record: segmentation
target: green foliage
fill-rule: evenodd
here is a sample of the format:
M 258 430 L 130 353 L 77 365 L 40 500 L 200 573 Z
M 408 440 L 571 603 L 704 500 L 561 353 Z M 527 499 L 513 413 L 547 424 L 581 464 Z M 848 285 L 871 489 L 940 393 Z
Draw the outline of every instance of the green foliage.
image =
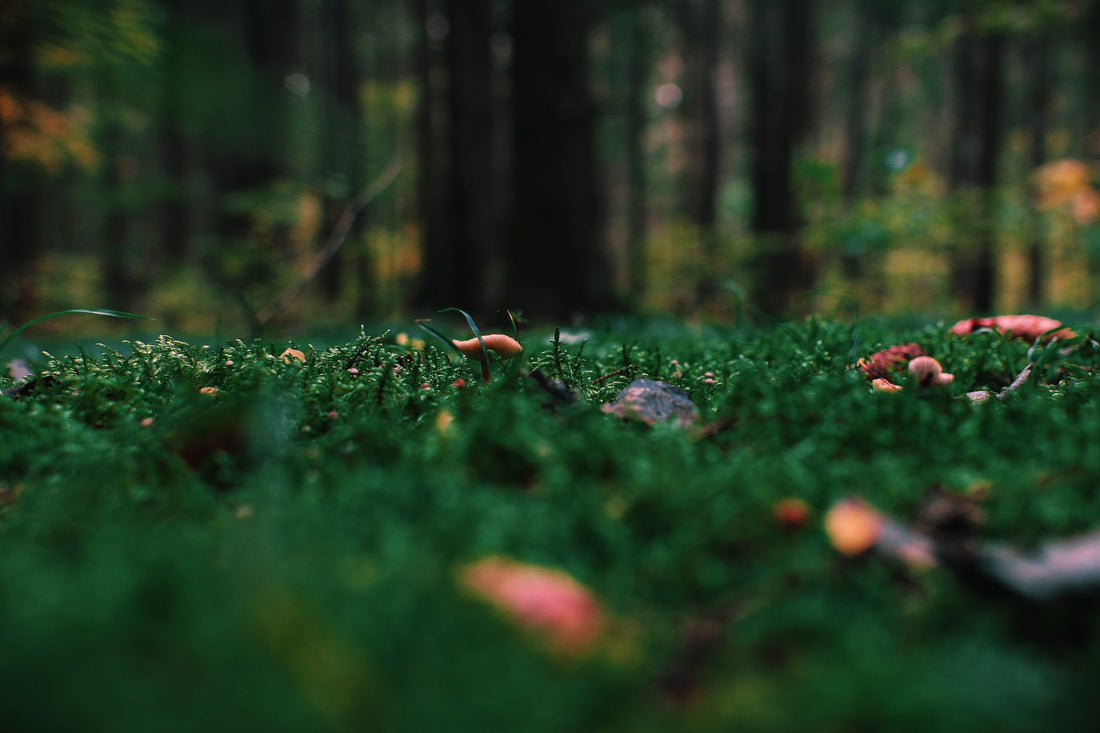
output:
M 873 730 L 1076 729 L 1098 711 L 1079 683 L 1096 673 L 1097 632 L 1029 615 L 1024 629 L 1010 607 L 968 591 L 943 570 L 913 571 L 838 557 L 820 528 L 821 516 L 836 499 L 855 493 L 900 518 L 914 515 L 926 490 L 984 491 L 987 535 L 1022 545 L 1092 529 L 1100 520 L 1097 498 L 1100 347 L 1086 335 L 1047 348 L 984 333 L 952 338 L 943 323 L 917 328 L 813 320 L 753 331 L 631 323 L 582 334 L 525 335 L 522 367 L 480 383 L 476 367 L 446 349 L 367 334 L 331 348 L 239 341 L 199 346 L 168 338 L 44 359 L 31 386 L 0 398 L 0 595 L 0 704 L 12 729 L 467 730 Z M 455 585 L 460 564 L 491 554 L 563 569 L 595 591 L 616 628 L 612 648 L 578 659 L 557 658 Z M 916 340 L 957 376 L 948 391 L 875 394 L 852 363 L 884 346 Z M 664 380 L 688 392 L 708 430 L 626 422 L 599 409 L 635 376 Z M 1001 389 L 1031 360 L 1037 378 L 1002 399 L 974 405 L 960 396 L 976 388 Z M 805 527 L 783 529 L 771 514 L 776 500 L 799 497 L 812 509 Z M 656 683 L 689 663 L 691 705 L 679 706 Z M 557 401 L 527 370 L 537 370 L 579 392 L 574 402 Z M 683 630 L 714 627 L 707 655 L 687 653 Z M 1046 642 L 1075 634 L 1069 647 Z

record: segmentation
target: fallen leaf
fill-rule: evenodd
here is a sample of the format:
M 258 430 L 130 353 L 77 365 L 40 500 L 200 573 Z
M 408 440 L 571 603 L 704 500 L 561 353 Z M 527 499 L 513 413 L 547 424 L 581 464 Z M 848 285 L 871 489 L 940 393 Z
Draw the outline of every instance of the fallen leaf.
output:
M 690 400 L 686 392 L 664 382 L 639 378 L 632 382 L 618 394 L 613 402 L 604 404 L 601 408 L 603 412 L 628 419 L 637 419 L 647 424 L 652 425 L 663 422 L 675 417 L 683 427 L 690 425 L 698 418 L 697 408 Z

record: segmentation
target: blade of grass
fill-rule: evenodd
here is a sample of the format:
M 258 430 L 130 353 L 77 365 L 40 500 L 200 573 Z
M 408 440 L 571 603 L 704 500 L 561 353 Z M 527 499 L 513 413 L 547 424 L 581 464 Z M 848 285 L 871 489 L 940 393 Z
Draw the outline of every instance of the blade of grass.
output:
M 454 307 L 448 307 L 439 311 L 440 313 L 447 312 L 457 312 L 464 316 L 471 330 L 477 339 L 482 350 L 484 370 L 487 382 L 490 371 L 490 361 L 487 348 L 485 344 L 480 331 L 472 316 L 462 309 Z
M 0 343 L 0 353 L 4 350 L 18 335 L 29 328 L 46 320 L 66 315 L 82 314 L 95 315 L 117 318 L 151 320 L 151 317 L 109 309 L 68 309 L 47 314 L 33 319 L 22 325 L 6 336 Z
M 423 330 L 438 339 L 449 348 L 457 353 L 463 353 L 454 345 L 453 341 L 441 332 L 433 327 L 427 325 L 427 320 L 417 320 L 416 325 Z

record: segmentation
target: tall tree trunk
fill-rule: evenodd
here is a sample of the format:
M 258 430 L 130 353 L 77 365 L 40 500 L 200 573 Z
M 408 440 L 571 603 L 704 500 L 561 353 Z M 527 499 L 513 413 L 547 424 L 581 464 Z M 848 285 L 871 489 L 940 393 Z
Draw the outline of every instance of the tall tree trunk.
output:
M 633 8 L 629 16 L 629 36 L 626 104 L 627 108 L 626 162 L 627 174 L 626 235 L 627 285 L 628 298 L 633 305 L 638 306 L 645 287 L 647 186 L 644 137 L 647 126 L 646 114 L 650 56 L 650 35 L 643 9 Z
M 1080 25 L 1080 41 L 1083 47 L 1084 63 L 1079 94 L 1084 103 L 1081 113 L 1081 127 L 1084 146 L 1083 154 L 1092 157 L 1100 157 L 1100 43 L 1096 43 L 1100 35 L 1100 2 L 1086 2 L 1085 16 Z
M 683 186 L 684 209 L 691 221 L 700 227 L 706 238 L 711 240 L 715 219 L 720 157 L 720 148 L 715 80 L 721 36 L 723 31 L 721 6 L 718 0 L 691 0 L 680 5 L 681 15 L 679 21 L 685 41 L 685 94 L 683 108 L 688 137 L 688 161 L 686 179 Z
M 414 298 L 416 308 L 439 307 L 440 303 L 462 302 L 454 299 L 451 292 L 450 261 L 454 254 L 450 246 L 450 223 L 446 217 L 449 158 L 446 142 L 446 132 L 449 116 L 446 105 L 446 68 L 443 55 L 447 21 L 439 0 L 416 0 L 416 11 L 420 32 L 417 54 L 417 73 L 421 90 L 416 121 L 418 173 L 418 198 L 419 218 L 423 228 L 421 239 L 422 261 L 418 291 Z
M 0 263 L 0 309 L 4 320 L 17 323 L 31 316 L 36 294 L 30 273 L 41 248 L 41 232 L 39 212 L 40 173 L 28 165 L 13 166 L 7 158 L 7 132 L 4 128 L 4 120 L 0 117 Z M 19 101 L 31 97 L 35 83 L 33 45 L 38 17 L 32 0 L 22 0 L 9 6 L 6 17 L 0 17 L 0 87 Z
M 985 312 L 992 308 L 994 299 L 996 222 L 995 187 L 998 181 L 997 168 L 1002 136 L 1002 75 L 1004 37 L 996 32 L 978 36 L 971 28 L 958 40 L 954 59 L 955 125 L 950 182 L 957 199 L 956 241 L 960 249 L 952 268 L 952 291 L 957 302 L 968 311 Z
M 162 263 L 169 273 L 187 258 L 191 233 L 191 219 L 186 192 L 189 175 L 189 141 L 181 129 L 180 119 L 183 115 L 183 106 L 188 103 L 184 97 L 181 65 L 185 63 L 182 34 L 184 0 L 163 0 L 168 17 L 165 27 L 165 50 L 162 58 L 165 79 L 161 113 L 160 142 L 161 155 L 168 186 L 166 195 L 161 204 L 158 219 L 160 231 Z
M 322 59 L 318 93 L 322 95 L 324 132 L 318 144 L 322 146 L 320 178 L 335 183 L 324 203 L 324 237 L 334 229 L 345 208 L 365 183 L 363 119 L 360 108 L 359 93 L 362 66 L 355 46 L 359 28 L 353 5 L 347 0 L 328 0 L 321 6 L 322 18 L 321 26 Z M 345 254 L 351 249 L 339 249 L 324 267 L 321 279 L 325 297 L 330 303 L 339 300 L 348 266 Z M 356 219 L 347 238 L 354 239 L 358 232 L 365 231 L 367 211 L 363 211 Z
M 117 193 L 129 183 L 124 173 L 124 134 L 118 122 L 111 121 L 102 143 L 108 168 L 106 172 L 106 190 L 117 192 L 104 224 L 100 265 L 103 281 L 104 296 L 110 307 L 129 311 L 132 307 L 134 281 L 130 274 L 130 214 L 122 201 L 118 200 Z
M 418 303 L 435 308 L 449 306 L 476 309 L 488 306 L 490 279 L 499 227 L 494 170 L 497 165 L 493 134 L 494 112 L 491 47 L 492 9 L 490 0 L 444 0 L 440 5 L 426 0 L 418 6 L 425 26 L 420 71 L 427 91 L 420 107 L 421 205 L 425 217 L 424 264 Z
M 450 260 L 447 264 L 450 279 L 449 296 L 456 299 L 446 305 L 482 308 L 493 306 L 487 299 L 492 258 L 498 233 L 498 223 L 495 219 L 492 73 L 490 40 L 492 29 L 491 4 L 489 0 L 447 0 L 447 12 L 450 23 L 448 50 L 450 127 L 448 144 L 452 158 L 449 177 L 446 214 L 451 226 Z
M 716 0 L 691 0 L 680 5 L 681 15 L 679 22 L 685 42 L 684 124 L 687 134 L 687 163 L 683 185 L 683 206 L 688 218 L 697 228 L 708 261 L 699 284 L 698 302 L 704 304 L 712 298 L 716 289 L 718 274 L 714 267 L 717 250 L 716 209 L 721 150 L 718 132 L 718 114 L 715 82 L 723 24 L 721 4 Z
M 596 112 L 588 85 L 589 67 L 588 32 L 590 27 L 589 4 L 583 0 L 565 0 L 557 3 L 519 2 L 514 5 L 513 118 L 514 212 L 513 232 L 505 258 L 504 304 L 546 317 L 565 317 L 575 313 L 607 310 L 614 305 L 609 261 L 602 242 L 603 208 L 599 189 L 595 139 Z
M 845 119 L 845 154 L 842 178 L 842 193 L 846 203 L 851 204 L 861 188 L 864 157 L 867 140 L 867 120 L 869 104 L 869 74 L 876 29 L 872 21 L 869 3 L 873 0 L 856 0 L 850 35 L 852 54 L 849 67 L 849 99 Z
M 812 39 L 811 3 L 807 0 L 751 0 L 749 7 L 751 45 L 749 59 L 749 72 L 752 94 L 751 129 L 753 208 L 751 226 L 757 238 L 760 273 L 755 300 L 764 313 L 778 315 L 790 308 L 797 293 L 812 285 L 816 267 L 799 246 L 799 216 L 796 210 L 791 171 L 794 148 L 809 128 L 810 106 L 810 47 Z
M 216 176 L 214 195 L 223 198 L 232 194 L 249 191 L 272 181 L 282 172 L 289 143 L 285 82 L 286 75 L 296 62 L 297 3 L 293 0 L 249 0 L 224 9 L 239 26 L 252 67 L 252 79 L 248 89 L 247 103 L 253 117 L 254 134 L 245 148 L 215 156 L 208 164 Z M 247 212 L 233 211 L 223 208 L 219 213 L 217 225 L 220 237 L 240 241 L 251 235 L 253 220 Z M 253 283 L 236 282 L 228 285 L 240 288 Z
M 1045 145 L 1050 111 L 1050 91 L 1052 86 L 1051 51 L 1051 37 L 1048 31 L 1040 31 L 1039 35 L 1028 44 L 1024 57 L 1029 70 L 1028 111 L 1028 124 L 1030 136 L 1030 152 L 1029 161 L 1033 172 L 1046 163 Z M 1046 247 L 1042 217 L 1040 212 L 1033 207 L 1031 217 L 1031 229 L 1028 250 L 1028 275 L 1027 302 L 1033 309 L 1042 305 L 1045 270 L 1043 254 Z

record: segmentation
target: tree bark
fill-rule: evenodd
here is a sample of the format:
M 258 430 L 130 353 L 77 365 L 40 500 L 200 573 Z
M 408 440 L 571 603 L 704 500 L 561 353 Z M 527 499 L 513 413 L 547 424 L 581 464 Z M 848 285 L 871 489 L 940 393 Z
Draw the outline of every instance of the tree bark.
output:
M 644 137 L 647 126 L 646 112 L 650 57 L 650 35 L 643 9 L 634 8 L 630 13 L 627 82 L 627 129 L 626 152 L 627 183 L 626 226 L 627 291 L 630 302 L 638 306 L 646 284 L 646 240 L 647 182 Z
M 359 28 L 353 7 L 348 0 L 328 0 L 322 6 L 321 62 L 318 94 L 322 95 L 324 133 L 318 143 L 322 148 L 320 178 L 334 184 L 325 197 L 324 236 L 333 230 L 347 205 L 365 183 L 365 141 L 363 131 L 364 121 L 360 109 L 359 94 L 362 66 L 355 47 Z M 328 262 L 321 274 L 324 295 L 330 303 L 339 300 L 349 268 L 344 251 L 339 251 Z M 365 229 L 368 212 L 363 212 L 356 221 L 350 237 Z M 364 257 L 364 252 L 355 253 Z
M 1049 32 L 1041 30 L 1025 49 L 1025 61 L 1030 70 L 1028 101 L 1030 144 L 1029 162 L 1033 173 L 1046 163 L 1045 145 L 1050 111 L 1050 91 L 1053 84 L 1051 64 L 1051 38 Z M 1045 275 L 1044 251 L 1046 244 L 1041 213 L 1033 208 L 1031 218 L 1031 230 L 1028 251 L 1028 275 L 1027 302 L 1033 308 L 1037 308 L 1043 304 L 1043 286 Z
M 795 147 L 810 127 L 811 3 L 807 0 L 783 0 L 779 2 L 751 0 L 749 7 L 751 38 L 749 69 L 752 98 L 751 146 L 752 152 L 751 176 L 754 199 L 751 227 L 757 237 L 759 274 L 754 298 L 761 311 L 778 316 L 791 307 L 796 295 L 812 284 L 816 268 L 811 259 L 801 251 L 798 234 L 800 225 L 792 183 L 792 161 Z
M 589 69 L 588 33 L 590 26 L 589 3 L 579 0 L 565 0 L 557 3 L 519 2 L 514 5 L 513 120 L 514 210 L 513 233 L 504 260 L 503 304 L 549 318 L 610 309 L 614 304 L 610 266 L 602 238 L 603 205 L 599 189 L 595 137 L 596 112 L 588 85 Z
M 0 307 L 4 320 L 15 324 L 29 319 L 36 297 L 35 288 L 30 273 L 41 248 L 41 222 L 39 213 L 40 191 L 43 187 L 39 173 L 28 166 L 19 166 L 18 171 L 7 159 L 6 131 L 0 118 L 0 259 L 5 264 L 0 270 Z M 24 0 L 10 6 L 7 22 L 0 26 L 0 71 L 0 87 L 19 100 L 25 100 L 32 95 L 35 84 L 33 57 L 33 41 L 38 18 L 33 2 Z
M 968 311 L 985 312 L 992 308 L 994 300 L 996 217 L 995 187 L 998 180 L 998 159 L 1002 141 L 1003 61 L 1004 37 L 996 32 L 978 36 L 972 29 L 965 32 L 957 43 L 954 60 L 955 124 L 950 182 L 957 199 L 956 241 L 960 247 L 952 271 L 952 291 L 957 302 Z
M 424 308 L 460 307 L 474 311 L 489 305 L 491 280 L 500 228 L 495 169 L 493 76 L 490 40 L 492 33 L 492 3 L 488 0 L 444 0 L 440 5 L 424 1 L 419 6 L 425 29 L 422 43 L 421 74 L 426 92 L 420 110 L 421 204 L 425 222 L 423 273 L 417 302 Z

